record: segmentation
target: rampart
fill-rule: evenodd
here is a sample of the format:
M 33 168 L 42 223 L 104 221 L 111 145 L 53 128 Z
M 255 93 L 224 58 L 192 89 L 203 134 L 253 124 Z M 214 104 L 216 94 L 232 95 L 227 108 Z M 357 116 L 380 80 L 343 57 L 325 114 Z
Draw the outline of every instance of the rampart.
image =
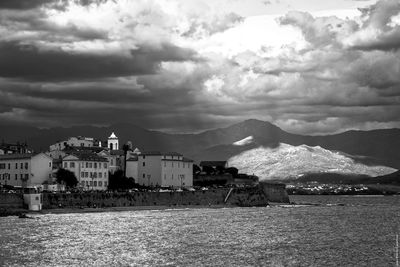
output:
M 143 192 L 121 193 L 94 192 L 90 193 L 43 193 L 42 209 L 65 208 L 76 208 L 99 207 L 99 208 L 112 207 L 147 206 L 165 206 L 169 207 L 180 206 L 202 206 L 215 205 L 238 206 L 265 206 L 270 202 L 281 202 L 288 203 L 289 199 L 285 189 L 285 185 L 279 184 L 266 184 L 262 183 L 261 186 L 241 188 L 220 188 L 201 191 L 165 192 Z M 22 194 L 10 193 L 0 194 L 0 210 L 13 210 L 22 209 L 24 206 Z
M 80 193 L 62 194 L 43 194 L 43 209 L 47 209 L 63 207 L 74 208 L 99 207 L 116 207 L 139 206 L 167 206 L 171 207 L 175 206 L 196 205 L 217 205 L 240 206 L 264 206 L 268 204 L 268 200 L 263 192 L 259 187 L 251 188 L 235 189 L 228 195 L 230 189 L 226 188 L 212 189 L 204 191 L 164 192 L 144 192 L 122 193 L 107 193 L 103 192 L 79 194 Z
M 22 194 L 10 193 L 0 193 L 0 209 L 11 208 L 23 208 L 23 196 Z
M 265 194 L 269 202 L 288 203 L 289 203 L 289 197 L 287 193 L 285 184 L 276 183 L 264 182 L 260 182 L 260 186 L 262 187 Z

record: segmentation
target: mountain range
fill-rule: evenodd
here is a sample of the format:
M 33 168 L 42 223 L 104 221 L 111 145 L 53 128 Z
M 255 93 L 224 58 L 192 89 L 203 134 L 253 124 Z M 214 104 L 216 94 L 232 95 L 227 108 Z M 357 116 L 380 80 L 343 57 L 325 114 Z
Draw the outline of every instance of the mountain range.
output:
M 29 146 L 38 151 L 44 151 L 48 149 L 49 145 L 72 136 L 86 136 L 104 140 L 114 131 L 122 143 L 130 141 L 141 150 L 177 151 L 198 162 L 204 160 L 227 160 L 243 152 L 258 148 L 275 149 L 284 144 L 296 147 L 304 145 L 310 147 L 317 147 L 334 152 L 339 152 L 355 162 L 370 166 L 377 165 L 400 169 L 400 129 L 385 129 L 366 131 L 348 131 L 338 134 L 313 136 L 301 135 L 289 133 L 268 122 L 252 119 L 226 127 L 210 130 L 194 134 L 170 134 L 157 131 L 147 130 L 132 124 L 115 124 L 108 127 L 85 126 L 63 127 L 43 129 L 27 126 L 21 126 L 1 125 L 0 130 L 0 138 L 6 142 L 27 141 Z

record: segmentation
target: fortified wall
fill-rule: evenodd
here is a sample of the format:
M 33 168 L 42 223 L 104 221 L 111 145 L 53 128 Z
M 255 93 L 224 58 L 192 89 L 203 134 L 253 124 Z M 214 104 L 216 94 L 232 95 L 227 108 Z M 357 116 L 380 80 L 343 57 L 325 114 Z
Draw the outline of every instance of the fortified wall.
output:
M 63 193 L 42 193 L 42 209 L 48 209 L 64 207 L 67 208 L 108 207 L 148 206 L 165 206 L 169 207 L 190 205 L 193 206 L 197 205 L 202 206 L 215 205 L 238 206 L 265 206 L 270 202 L 275 202 L 288 203 L 289 199 L 285 189 L 285 185 L 280 184 L 260 183 L 260 186 L 243 188 L 221 188 L 202 191 L 166 192 L 149 192 L 115 193 L 97 192 L 89 193 L 73 193 L 69 194 Z M 25 207 L 22 194 L 5 193 L 0 195 L 0 210 L 21 209 Z
M 220 189 L 212 189 L 205 191 L 166 192 L 144 192 L 122 193 L 108 193 L 100 192 L 96 193 L 74 194 L 43 194 L 43 209 L 47 209 L 63 207 L 73 208 L 98 207 L 150 206 L 166 206 L 203 205 L 201 206 L 214 205 L 243 206 L 263 206 L 267 205 L 268 201 L 263 191 L 258 188 L 234 189 L 222 188 Z
M 0 193 L 0 209 L 13 208 L 23 208 L 23 196 L 22 194 L 8 193 Z
M 269 202 L 288 203 L 289 203 L 289 197 L 287 193 L 285 184 L 276 183 L 264 182 L 260 182 L 260 184 L 259 184 L 262 188 Z

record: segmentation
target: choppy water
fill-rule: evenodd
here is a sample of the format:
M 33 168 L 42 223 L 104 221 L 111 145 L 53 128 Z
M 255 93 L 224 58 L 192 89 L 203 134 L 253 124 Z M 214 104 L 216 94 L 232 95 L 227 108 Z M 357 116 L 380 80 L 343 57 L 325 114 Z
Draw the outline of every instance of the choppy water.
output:
M 82 214 L 60 214 L 38 215 L 35 220 L 21 219 L 14 217 L 0 218 L 0 266 L 85 266 L 89 265 L 104 266 L 296 266 L 395 266 L 395 237 L 400 221 L 400 197 L 299 197 L 291 199 L 297 202 L 341 203 L 346 206 L 320 206 L 285 208 L 240 208 L 113 212 Z

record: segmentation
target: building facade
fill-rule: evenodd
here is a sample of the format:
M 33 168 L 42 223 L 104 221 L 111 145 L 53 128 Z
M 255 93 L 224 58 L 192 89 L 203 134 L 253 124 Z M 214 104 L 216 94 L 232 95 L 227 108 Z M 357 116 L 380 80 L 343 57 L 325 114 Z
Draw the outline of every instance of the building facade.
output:
M 193 186 L 193 161 L 185 158 L 181 154 L 173 152 L 161 153 L 163 152 L 143 152 L 138 156 L 137 165 L 137 177 L 136 182 L 142 185 L 150 186 L 173 187 L 189 187 Z
M 78 188 L 85 190 L 107 190 L 109 182 L 109 177 L 108 173 L 109 169 L 109 164 L 107 159 L 99 156 L 95 154 L 90 154 L 85 154 L 73 155 L 75 154 L 68 155 L 63 158 L 62 167 L 74 173 L 78 181 Z
M 51 182 L 52 178 L 52 158 L 43 153 L 37 154 L 10 154 L 0 155 L 0 183 L 4 185 L 19 186 L 23 187 L 36 186 L 42 185 L 45 182 Z

